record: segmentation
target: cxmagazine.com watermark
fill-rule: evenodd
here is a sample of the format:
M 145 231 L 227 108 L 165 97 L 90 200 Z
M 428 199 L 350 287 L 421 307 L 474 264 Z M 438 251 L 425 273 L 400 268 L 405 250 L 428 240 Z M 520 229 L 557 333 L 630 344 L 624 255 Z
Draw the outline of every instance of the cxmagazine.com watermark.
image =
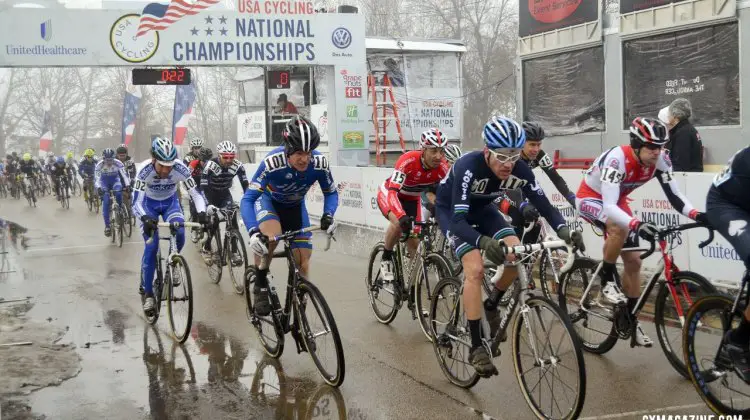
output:
M 690 414 L 657 414 L 653 415 L 643 415 L 641 420 L 743 420 L 743 415 L 727 415 L 705 414 L 692 415 Z

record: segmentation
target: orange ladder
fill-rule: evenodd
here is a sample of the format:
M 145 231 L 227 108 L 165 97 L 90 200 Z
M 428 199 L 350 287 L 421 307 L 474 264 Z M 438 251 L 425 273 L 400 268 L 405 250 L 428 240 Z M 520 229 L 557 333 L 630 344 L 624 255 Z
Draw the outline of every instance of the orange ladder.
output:
M 391 82 L 387 74 L 383 74 L 383 81 L 382 86 L 376 86 L 375 78 L 371 72 L 368 76 L 368 87 L 369 95 L 372 101 L 372 120 L 375 130 L 376 162 L 376 166 L 382 165 L 386 165 L 386 147 L 388 142 L 387 133 L 388 122 L 392 120 L 395 121 L 398 137 L 402 152 L 406 152 L 405 144 L 398 112 L 398 105 L 395 99 Z M 382 101 L 379 100 L 378 93 L 382 92 Z

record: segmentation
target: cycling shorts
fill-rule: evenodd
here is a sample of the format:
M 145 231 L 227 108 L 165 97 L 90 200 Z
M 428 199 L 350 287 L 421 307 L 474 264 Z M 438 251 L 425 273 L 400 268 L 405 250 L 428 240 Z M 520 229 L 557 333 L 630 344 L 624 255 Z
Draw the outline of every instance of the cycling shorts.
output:
M 606 229 L 607 216 L 604 211 L 603 201 L 601 198 L 589 197 L 584 198 L 578 197 L 576 201 L 577 208 L 581 217 L 588 222 L 605 232 L 605 241 L 607 236 Z M 639 251 L 643 251 L 639 243 L 639 238 L 636 231 L 630 230 L 622 248 L 622 252 Z M 619 208 L 632 217 L 632 211 L 628 204 L 628 197 L 624 196 L 619 199 L 617 204 Z
M 510 236 L 514 236 L 515 232 L 513 228 L 509 226 L 504 217 L 499 211 L 494 203 L 475 209 L 470 208 L 466 217 L 469 224 L 476 225 L 476 230 L 481 234 L 497 240 Z M 477 249 L 478 244 L 470 244 L 465 242 L 449 231 L 453 214 L 453 209 L 441 206 L 436 206 L 435 210 L 438 223 L 442 232 L 450 242 L 458 259 L 472 250 Z
M 281 224 L 282 232 L 292 231 L 306 228 L 310 226 L 309 217 L 304 200 L 297 204 L 287 205 L 274 201 L 270 195 L 264 193 L 255 201 L 256 219 L 259 225 L 264 222 L 270 220 L 276 220 Z M 296 236 L 291 243 L 291 248 L 297 248 L 312 249 L 312 232 L 308 232 Z
M 737 205 L 723 198 L 722 194 L 712 186 L 707 195 L 706 209 L 707 209 L 706 215 L 712 227 L 720 233 L 734 248 L 739 257 L 745 264 L 746 268 L 750 270 L 750 213 Z
M 424 221 L 423 216 L 423 211 L 420 197 L 416 196 L 414 199 L 404 200 L 399 197 L 399 201 L 405 213 L 415 221 Z M 389 217 L 391 210 L 387 200 L 387 189 L 385 194 L 384 189 L 380 188 L 378 192 L 377 199 L 378 208 L 386 219 L 390 220 Z M 415 226 L 413 230 L 414 233 L 419 233 L 421 229 L 421 226 Z

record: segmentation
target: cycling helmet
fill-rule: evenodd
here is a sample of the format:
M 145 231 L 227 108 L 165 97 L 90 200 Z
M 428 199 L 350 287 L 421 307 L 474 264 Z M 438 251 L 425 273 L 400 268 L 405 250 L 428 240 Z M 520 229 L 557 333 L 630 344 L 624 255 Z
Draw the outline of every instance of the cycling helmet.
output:
M 47 152 L 47 157 L 50 158 L 54 157 L 54 153 L 50 151 L 51 152 Z
M 525 144 L 526 138 L 525 132 L 519 124 L 513 120 L 502 116 L 497 116 L 492 118 L 485 124 L 482 135 L 487 147 L 491 149 L 504 148 L 521 148 Z
M 636 117 L 631 124 L 630 129 L 630 139 L 631 147 L 637 149 L 641 147 L 645 144 L 651 144 L 659 146 L 665 146 L 669 141 L 669 131 L 665 124 L 657 119 L 641 117 Z
M 203 147 L 199 153 L 199 159 L 203 161 L 205 161 L 209 160 L 213 157 L 212 150 L 209 148 Z
M 312 122 L 302 116 L 297 116 L 288 122 L 285 127 L 283 132 L 285 151 L 287 155 L 291 154 L 298 151 L 309 152 L 317 148 L 320 142 L 320 137 L 317 129 Z
M 109 148 L 105 148 L 102 152 L 102 157 L 105 159 L 111 159 L 115 157 L 115 152 L 113 149 Z
M 56 159 L 56 163 L 60 164 L 64 164 L 65 162 L 65 158 L 62 156 L 58 156 Z
M 236 156 L 236 146 L 230 141 L 221 141 L 217 146 L 217 154 L 224 158 L 231 159 Z
M 155 136 L 152 142 L 151 153 L 153 158 L 157 160 L 160 165 L 167 166 L 173 166 L 177 157 L 177 151 L 171 140 L 166 139 L 159 136 Z
M 455 162 L 462 154 L 461 148 L 457 145 L 453 144 L 448 144 L 445 148 L 445 154 L 446 158 L 451 164 L 455 163 Z
M 438 128 L 432 128 L 423 132 L 421 135 L 419 144 L 421 148 L 441 148 L 445 147 L 448 143 L 447 139 L 444 135 Z
M 33 158 L 32 157 L 30 153 L 24 153 L 23 158 L 23 160 L 28 162 L 29 161 Z
M 126 154 L 128 153 L 128 149 L 126 145 L 122 144 L 116 149 L 116 153 L 119 154 Z
M 69 159 L 72 159 L 74 155 L 72 151 L 70 151 L 66 153 L 66 157 Z
M 529 141 L 540 141 L 544 140 L 545 136 L 545 132 L 541 125 L 535 122 L 523 122 L 522 125 L 525 132 L 526 140 Z
M 95 153 L 94 149 L 90 148 L 89 148 L 85 150 L 83 154 L 85 158 L 86 157 L 94 157 Z
M 202 147 L 204 146 L 204 142 L 203 139 L 199 138 L 195 138 L 190 141 L 190 147 L 191 149 L 195 148 Z

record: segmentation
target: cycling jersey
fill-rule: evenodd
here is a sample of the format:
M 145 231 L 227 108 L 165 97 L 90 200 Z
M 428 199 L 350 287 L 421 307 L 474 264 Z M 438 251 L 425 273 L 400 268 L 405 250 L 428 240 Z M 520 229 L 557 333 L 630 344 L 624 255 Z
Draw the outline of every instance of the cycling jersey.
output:
M 293 168 L 287 161 L 283 145 L 273 150 L 263 159 L 241 201 L 241 215 L 248 230 L 257 228 L 258 224 L 268 216 L 274 217 L 274 212 L 282 212 L 286 209 L 299 209 L 301 219 L 307 219 L 304 198 L 309 189 L 317 181 L 324 196 L 323 213 L 334 215 L 338 205 L 338 195 L 326 157 L 316 150 L 312 151 L 312 158 L 305 172 L 300 172 Z M 260 208 L 256 210 L 256 202 L 260 203 Z M 300 223 L 305 225 L 305 220 Z
M 20 172 L 25 174 L 30 177 L 31 177 L 39 170 L 37 162 L 33 161 L 34 160 L 30 160 L 28 161 L 21 161 L 19 164 L 19 170 Z
M 57 177 L 66 175 L 67 166 L 65 163 L 59 164 L 55 162 L 51 167 L 50 169 L 50 173 L 53 177 L 57 178 Z
M 184 161 L 185 165 L 189 165 L 192 161 L 200 159 L 198 158 L 200 157 L 196 154 L 192 154 L 194 153 L 190 152 L 183 158 L 183 163 Z
M 83 177 L 94 177 L 95 173 L 95 169 L 97 164 L 97 160 L 93 158 L 92 159 L 88 159 L 84 157 L 81 160 L 78 166 L 78 170 L 79 174 Z
M 721 172 L 715 176 L 709 192 L 714 191 L 727 201 L 741 208 L 746 211 L 750 212 L 750 146 L 740 150 L 733 155 L 728 162 L 727 166 Z
M 672 167 L 668 152 L 661 153 L 657 163 L 651 167 L 645 167 L 641 165 L 630 145 L 624 145 L 609 149 L 597 158 L 587 171 L 576 195 L 579 200 L 588 199 L 586 203 L 579 203 L 581 214 L 590 220 L 601 220 L 603 216 L 613 220 L 618 226 L 633 228 L 639 221 L 630 214 L 625 198 L 633 191 L 653 178 L 658 180 L 665 194 L 673 207 L 684 215 L 693 219 L 697 211 L 682 193 L 674 179 Z
M 379 205 L 386 218 L 389 211 L 399 218 L 407 215 L 402 205 L 402 201 L 414 201 L 419 202 L 423 191 L 427 191 L 429 187 L 438 183 L 444 178 L 450 169 L 450 165 L 444 158 L 438 167 L 431 169 L 426 169 L 421 162 L 422 151 L 417 150 L 404 153 L 395 163 L 392 175 L 380 185 L 378 196 Z
M 133 189 L 134 194 L 133 201 L 133 212 L 138 220 L 144 215 L 149 214 L 147 210 L 152 207 L 163 205 L 162 203 L 175 198 L 178 183 L 183 182 L 195 204 L 196 208 L 198 212 L 205 212 L 205 202 L 200 192 L 196 189 L 197 185 L 190 175 L 188 167 L 181 161 L 176 161 L 172 169 L 166 178 L 159 178 L 155 169 L 153 163 L 146 164 L 137 174 Z
M 556 231 L 566 223 L 556 208 L 552 206 L 539 185 L 532 171 L 526 163 L 519 160 L 515 165 L 508 179 L 499 180 L 487 164 L 483 151 L 474 151 L 461 156 L 454 164 L 447 176 L 441 182 L 438 188 L 436 203 L 437 210 L 451 213 L 450 219 L 441 223 L 441 229 L 448 231 L 470 246 L 477 248 L 479 239 L 482 235 L 470 225 L 468 219 L 475 215 L 474 221 L 481 226 L 482 220 L 481 212 L 489 205 L 493 207 L 498 216 L 502 217 L 493 203 L 506 190 L 520 188 L 529 200 Z M 442 227 L 447 223 L 448 227 Z
M 120 185 L 121 179 L 124 185 L 129 185 L 130 181 L 123 164 L 120 160 L 113 159 L 110 163 L 105 160 L 98 162 L 95 168 L 95 188 L 110 188 L 116 185 Z
M 243 192 L 247 190 L 249 183 L 247 179 L 246 172 L 242 164 L 239 160 L 235 160 L 224 168 L 219 162 L 219 157 L 207 161 L 201 176 L 201 190 L 211 203 L 216 205 L 212 198 L 224 197 L 229 194 L 235 175 L 239 179 Z
M 136 166 L 134 161 L 130 156 L 126 156 L 125 160 L 120 162 L 124 163 L 123 164 L 128 175 L 128 176 L 131 180 L 135 179 L 136 173 Z

